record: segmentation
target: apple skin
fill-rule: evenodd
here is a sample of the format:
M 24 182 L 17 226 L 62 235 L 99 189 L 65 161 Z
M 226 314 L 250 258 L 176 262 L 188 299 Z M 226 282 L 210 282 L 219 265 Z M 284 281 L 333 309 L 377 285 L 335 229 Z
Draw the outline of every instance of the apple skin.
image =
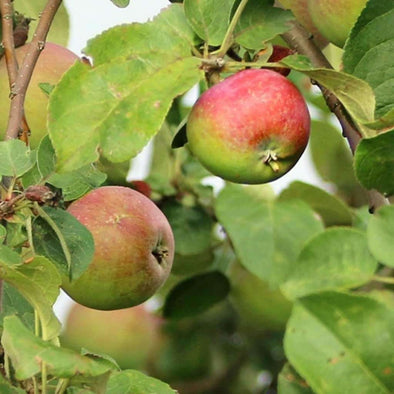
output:
M 286 57 L 295 54 L 295 51 L 287 47 L 279 45 L 273 45 L 273 51 L 269 59 L 268 58 L 268 62 L 279 62 Z M 288 68 L 281 68 L 277 67 L 279 68 L 269 68 L 273 71 L 275 71 L 282 75 L 286 77 L 290 72 L 291 70 Z
M 88 307 L 96 309 L 107 310 L 126 308 L 140 304 L 152 296 L 166 280 L 170 272 L 174 255 L 174 239 L 172 230 L 165 216 L 153 202 L 142 194 L 130 188 L 119 186 L 104 186 L 91 191 L 68 207 L 68 211 L 91 231 L 95 244 L 95 251 L 92 261 L 85 272 L 77 279 L 71 282 L 67 277 L 63 278 L 62 287 L 75 301 Z
M 73 64 L 79 58 L 74 53 L 63 47 L 53 43 L 47 42 L 39 57 L 35 68 L 26 94 L 25 103 L 25 115 L 31 131 L 30 144 L 33 149 L 37 148 L 41 139 L 47 132 L 47 114 L 48 96 L 39 86 L 40 83 L 48 83 L 54 85 L 58 83 L 62 76 Z M 10 107 L 8 76 L 4 56 L 0 61 L 0 137 L 3 141 L 5 131 L 7 127 Z M 16 54 L 19 65 L 20 65 L 29 48 L 28 44 L 16 49 Z
M 353 26 L 356 22 L 361 12 L 365 6 L 367 0 L 308 0 L 308 10 L 312 20 L 322 35 L 331 42 L 340 47 L 343 47 L 350 32 Z
M 280 3 L 286 8 L 291 10 L 298 21 L 308 31 L 312 34 L 315 42 L 320 48 L 324 48 L 328 44 L 328 40 L 320 34 L 318 29 L 312 19 L 308 9 L 308 0 L 280 0 Z
M 63 345 L 78 351 L 84 348 L 93 353 L 110 355 L 122 369 L 138 369 L 147 370 L 154 354 L 162 342 L 161 326 L 162 319 L 150 312 L 144 304 L 130 308 L 108 311 L 104 311 L 88 308 L 79 304 L 74 304 L 67 317 L 64 331 L 61 337 L 61 341 Z
M 282 176 L 294 166 L 307 146 L 310 129 L 310 117 L 305 100 L 294 84 L 277 72 L 265 69 L 247 69 L 233 75 L 213 86 L 202 94 L 191 110 L 187 125 L 187 137 L 190 150 L 209 171 L 223 179 L 237 183 L 258 184 L 272 181 Z

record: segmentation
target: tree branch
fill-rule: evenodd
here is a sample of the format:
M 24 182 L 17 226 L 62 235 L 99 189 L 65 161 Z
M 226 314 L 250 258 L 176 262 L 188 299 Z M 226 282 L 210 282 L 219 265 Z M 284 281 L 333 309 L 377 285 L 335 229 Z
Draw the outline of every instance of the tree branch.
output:
M 23 109 L 26 92 L 29 83 L 36 63 L 39 56 L 45 45 L 45 40 L 54 17 L 58 9 L 62 2 L 61 0 L 49 0 L 41 14 L 39 22 L 31 42 L 28 44 L 30 47 L 21 65 L 14 83 L 11 88 L 11 106 L 6 136 L 6 139 L 12 139 L 17 138 L 22 130 L 21 126 L 23 119 Z M 8 0 L 0 0 L 1 4 L 3 5 L 11 2 Z
M 327 68 L 332 69 L 332 66 L 316 44 L 314 43 L 313 38 L 300 24 L 294 23 L 293 28 L 289 31 L 281 35 L 288 45 L 299 53 L 308 57 L 315 68 Z M 344 107 L 335 95 L 329 90 L 317 83 L 316 84 L 320 89 L 327 104 L 330 109 L 336 116 L 341 126 L 343 135 L 347 140 L 351 149 L 353 154 L 362 137 L 359 131 Z M 374 190 L 367 191 L 369 199 L 370 211 L 371 213 L 380 206 L 387 204 L 387 200 L 381 194 Z
M 6 134 L 6 139 L 15 139 L 19 137 L 20 132 L 22 132 L 22 140 L 28 143 L 28 137 L 29 128 L 25 119 L 24 110 L 24 102 L 27 89 L 29 83 L 33 72 L 34 67 L 41 52 L 44 47 L 46 37 L 54 17 L 58 9 L 62 2 L 61 0 L 49 0 L 42 13 L 27 54 L 24 59 L 20 71 L 18 68 L 18 64 L 15 53 L 15 46 L 13 26 L 13 13 L 12 0 L 0 0 L 0 12 L 2 19 L 2 41 L 9 79 L 11 95 L 11 105 Z M 0 279 L 0 312 L 2 309 L 3 281 Z M 9 181 L 8 177 L 3 177 L 3 184 L 7 185 Z
M 27 30 L 29 21 L 23 20 L 21 26 L 17 26 L 18 32 L 14 31 L 13 26 L 13 18 L 14 12 L 12 4 L 10 0 L 0 0 L 0 13 L 2 16 L 2 34 L 3 38 L 2 42 L 8 75 L 9 80 L 10 92 L 13 88 L 18 74 L 18 64 L 16 56 L 15 49 L 18 45 L 23 45 L 27 38 Z M 21 123 L 22 135 L 22 139 L 27 145 L 28 139 L 29 128 L 22 108 L 22 118 Z M 15 33 L 17 33 L 17 37 L 15 37 Z M 7 133 L 5 137 L 9 137 Z

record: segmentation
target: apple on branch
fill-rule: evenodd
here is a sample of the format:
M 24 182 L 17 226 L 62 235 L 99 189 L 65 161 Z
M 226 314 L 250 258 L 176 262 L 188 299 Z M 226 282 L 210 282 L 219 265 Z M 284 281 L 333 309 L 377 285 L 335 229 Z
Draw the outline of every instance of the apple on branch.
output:
M 140 304 L 152 296 L 166 280 L 171 270 L 174 254 L 174 239 L 172 230 L 165 216 L 155 204 L 141 193 L 126 187 L 118 186 L 104 186 L 91 191 L 68 207 L 68 211 L 91 231 L 95 245 L 95 252 L 92 261 L 85 272 L 77 280 L 71 281 L 65 276 L 62 287 L 76 302 L 95 309 L 108 310 L 127 308 Z
M 320 33 L 318 28 L 312 19 L 308 7 L 308 0 L 280 0 L 280 4 L 284 7 L 290 9 L 299 22 L 307 31 L 311 33 L 315 42 L 320 48 L 324 48 L 328 44 L 328 40 Z
M 190 150 L 209 171 L 223 179 L 237 183 L 258 184 L 273 181 L 288 172 L 296 163 L 305 149 L 308 142 L 310 130 L 310 116 L 305 100 L 295 85 L 277 72 L 266 69 L 247 69 L 233 75 L 213 86 L 202 94 L 195 104 L 190 113 L 187 125 L 187 137 Z
M 308 0 L 308 10 L 313 22 L 324 37 L 339 47 L 343 47 L 352 28 L 356 22 L 367 1 L 365 0 Z

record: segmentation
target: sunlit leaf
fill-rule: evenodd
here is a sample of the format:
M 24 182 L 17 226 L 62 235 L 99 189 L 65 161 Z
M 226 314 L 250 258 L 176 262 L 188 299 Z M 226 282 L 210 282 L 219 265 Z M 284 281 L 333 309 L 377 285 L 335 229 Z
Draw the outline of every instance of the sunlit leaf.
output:
M 393 371 L 394 367 L 394 309 L 389 307 L 385 304 L 367 296 L 328 292 L 303 298 L 296 302 L 292 315 L 288 323 L 284 343 L 286 355 L 290 362 L 316 393 L 335 394 L 339 392 L 353 392 L 356 386 L 361 393 L 388 394 L 394 391 Z
M 22 322 L 15 316 L 7 316 L 4 320 L 4 329 L 2 337 L 2 344 L 8 356 L 11 360 L 17 379 L 27 379 L 33 376 L 40 371 L 43 363 L 45 363 L 48 373 L 56 377 L 63 378 L 69 378 L 77 374 L 89 376 L 96 376 L 105 373 L 114 368 L 113 364 L 106 360 L 93 357 L 83 356 L 69 349 L 57 346 L 36 336 L 24 326 Z
M 340 290 L 348 288 L 354 288 L 364 284 L 371 280 L 374 273 L 377 267 L 377 262 L 368 250 L 366 237 L 363 232 L 349 228 L 331 228 L 317 235 L 310 240 L 301 251 L 293 266 L 293 270 L 289 274 L 287 281 L 281 287 L 282 291 L 291 299 L 301 297 L 313 293 L 336 289 Z

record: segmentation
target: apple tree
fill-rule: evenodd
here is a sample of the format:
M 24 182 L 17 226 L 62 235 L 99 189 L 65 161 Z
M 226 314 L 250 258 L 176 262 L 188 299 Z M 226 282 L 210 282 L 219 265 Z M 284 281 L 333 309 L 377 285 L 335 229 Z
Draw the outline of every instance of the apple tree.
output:
M 68 16 L 61 0 L 0 0 L 1 27 L 0 70 L 0 192 L 1 365 L 0 393 L 261 393 L 390 393 L 394 391 L 394 209 L 391 204 L 394 193 L 394 6 L 392 0 L 198 0 L 170 1 L 152 21 L 114 26 L 88 41 L 81 58 L 67 50 Z M 274 180 L 288 178 L 301 157 L 308 155 L 320 180 L 317 186 L 297 179 L 278 192 Z M 129 180 L 129 164 L 149 142 L 151 148 L 146 178 Z M 77 302 L 64 328 L 52 309 L 62 288 Z M 193 105 L 184 97 L 193 87 L 199 97 Z M 128 7 L 129 0 L 111 0 L 115 7 Z

